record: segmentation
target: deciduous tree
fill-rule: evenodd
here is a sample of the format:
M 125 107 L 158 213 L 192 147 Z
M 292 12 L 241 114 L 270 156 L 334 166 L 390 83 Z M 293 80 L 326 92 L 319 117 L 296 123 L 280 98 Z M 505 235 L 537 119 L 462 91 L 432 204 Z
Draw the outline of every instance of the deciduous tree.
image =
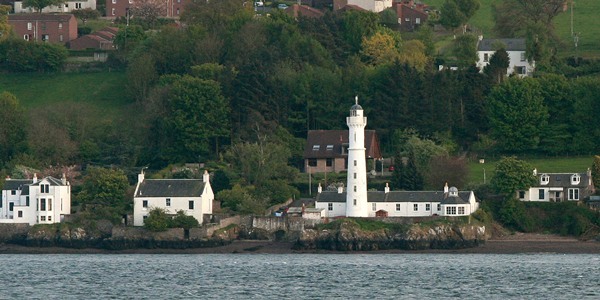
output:
M 16 155 L 22 152 L 24 152 L 27 147 L 26 121 L 25 114 L 22 108 L 20 107 L 19 102 L 15 96 L 7 92 L 2 92 L 0 95 L 0 121 L 0 166 L 2 166 L 12 159 Z
M 96 167 L 91 167 L 87 169 L 81 191 L 78 195 L 78 199 L 82 204 L 83 210 L 90 212 L 92 216 L 99 217 L 105 217 L 114 222 L 119 221 L 122 215 L 128 213 L 132 202 L 126 198 L 126 193 L 129 186 L 126 175 L 122 170 Z
M 57 6 L 66 2 L 68 0 L 24 0 L 23 3 L 23 7 L 27 8 L 29 7 L 33 8 L 39 12 L 41 14 L 43 9 L 49 6 Z
M 83 9 L 73 10 L 71 13 L 77 18 L 81 20 L 82 20 L 83 24 L 86 24 L 87 20 L 94 20 L 98 19 L 101 15 L 99 11 L 94 9 L 88 8 Z
M 11 32 L 11 27 L 8 22 L 8 15 L 11 10 L 11 7 L 7 5 L 0 5 L 0 42 L 8 38 Z
M 441 8 L 440 24 L 447 28 L 454 29 L 463 26 L 463 34 L 466 30 L 466 22 L 476 13 L 480 6 L 479 0 L 446 0 Z
M 492 178 L 490 182 L 495 191 L 509 198 L 516 198 L 516 192 L 520 190 L 525 190 L 534 185 L 537 181 L 536 176 L 533 175 L 533 167 L 528 163 L 513 156 L 509 157 L 504 157 L 496 164 L 494 176 Z

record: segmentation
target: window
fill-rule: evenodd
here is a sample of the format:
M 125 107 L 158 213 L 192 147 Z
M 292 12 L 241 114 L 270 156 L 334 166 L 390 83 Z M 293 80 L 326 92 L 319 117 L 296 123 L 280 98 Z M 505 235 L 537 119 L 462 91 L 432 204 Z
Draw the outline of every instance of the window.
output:
M 541 183 L 544 184 L 548 184 L 549 180 L 549 176 L 547 174 L 543 174 L 541 177 Z
M 30 30 L 28 31 L 32 30 L 32 26 L 33 27 L 31 22 L 28 22 L 27 25 L 27 30 Z
M 111 9 L 111 13 L 113 16 L 117 13 L 116 12 L 115 8 L 113 8 Z M 116 3 L 116 0 L 113 0 L 113 3 Z
M 166 198 L 166 206 L 169 207 L 171 206 L 171 199 L 170 198 Z
M 405 20 L 405 22 L 410 22 L 410 18 L 406 17 Z
M 23 211 L 18 211 L 17 214 L 18 218 L 22 218 L 23 216 Z
M 320 149 L 320 145 L 313 145 L 313 151 L 319 151 Z
M 353 186 L 353 191 L 356 192 L 357 192 L 357 186 Z
M 332 151 L 334 147 L 333 145 L 327 145 L 326 150 L 328 151 Z
M 47 42 L 49 39 L 49 35 L 47 34 L 43 34 L 42 37 L 42 41 Z
M 353 199 L 353 205 L 356 206 L 357 204 L 357 200 L 355 199 Z
M 353 173 L 353 178 L 356 179 L 357 179 L 357 173 Z
M 29 35 L 27 34 L 26 33 L 23 37 L 25 41 L 29 41 Z
M 431 204 L 426 204 L 426 208 L 425 209 L 426 211 L 430 211 L 431 209 Z
M 146 220 L 148 216 L 146 215 L 144 216 L 143 217 L 144 222 Z
M 415 21 L 416 24 L 420 24 L 421 22 L 420 18 L 416 18 Z
M 14 202 L 10 202 L 9 205 L 9 211 L 13 211 L 14 209 Z
M 59 35 L 59 41 L 61 41 L 62 43 L 63 39 L 63 35 Z
M 40 221 L 46 221 L 46 217 L 45 216 L 41 216 L 40 219 Z
M 519 199 L 525 199 L 525 191 L 519 191 Z
M 189 209 L 192 210 L 194 209 L 194 202 L 195 201 L 191 200 L 189 202 Z
M 465 213 L 465 208 L 463 207 L 458 207 L 458 215 L 464 215 Z
M 354 162 L 354 166 L 357 166 L 357 160 L 354 160 L 353 164 Z
M 16 190 L 11 190 L 11 195 L 16 195 Z
M 372 210 L 375 211 L 376 211 L 376 203 L 372 203 Z
M 180 10 L 181 9 L 177 8 L 176 13 L 178 16 L 180 14 Z
M 46 200 L 47 199 L 44 198 L 40 199 L 40 211 L 46 211 Z
M 328 210 L 331 211 L 333 210 L 333 203 L 328 203 Z
M 52 221 L 52 217 L 50 216 L 48 216 L 47 219 L 47 221 Z
M 48 211 L 52 211 L 52 199 L 47 199 L 47 205 Z
M 418 204 L 414 204 L 413 207 L 413 209 L 414 211 L 418 211 Z
M 40 185 L 40 193 L 49 193 L 49 185 L 47 184 L 44 184 Z M 44 41 L 44 36 L 48 37 L 46 36 L 48 35 L 43 35 L 42 38 Z
M 525 75 L 526 73 L 526 67 L 522 66 L 515 66 L 514 69 L 514 73 L 519 74 Z
M 62 21 L 61 23 L 58 24 L 58 28 L 61 29 L 62 29 L 63 25 Z
M 75 8 L 77 9 L 81 9 L 82 8 L 82 4 L 80 3 L 75 3 Z
M 568 194 L 569 200 L 579 200 L 579 189 L 575 188 L 568 190 Z
M 332 167 L 333 163 L 333 159 L 331 158 L 327 158 L 326 161 L 326 166 L 328 167 Z
M 545 191 L 542 189 L 540 189 L 539 192 L 539 200 L 543 200 L 545 197 Z
M 115 4 L 117 3 L 117 0 L 112 0 L 112 3 Z M 113 8 L 113 10 L 114 10 L 114 9 Z
M 317 165 L 317 160 L 315 159 L 308 159 L 308 166 L 312 167 L 316 167 Z
M 441 211 L 441 204 L 437 204 L 437 211 Z
M 396 206 L 396 211 L 400 211 L 401 209 L 401 204 L 397 203 Z
M 489 54 L 488 53 L 484 53 L 484 60 L 483 58 L 484 62 L 488 62 L 489 60 Z
M 449 215 L 456 215 L 456 207 L 452 206 L 453 207 L 446 207 L 446 214 Z
M 520 61 L 522 61 L 522 62 L 526 60 L 526 57 L 524 52 L 520 53 Z
M 142 207 L 144 208 L 148 208 L 148 200 L 143 200 L 142 203 Z
M 29 196 L 26 196 L 26 206 L 29 207 L 30 205 L 30 200 Z

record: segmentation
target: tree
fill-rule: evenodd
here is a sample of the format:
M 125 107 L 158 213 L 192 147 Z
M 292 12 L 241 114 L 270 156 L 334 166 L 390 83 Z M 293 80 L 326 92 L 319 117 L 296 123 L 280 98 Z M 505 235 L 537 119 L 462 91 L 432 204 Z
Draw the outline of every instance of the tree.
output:
M 424 72 L 430 62 L 430 58 L 426 55 L 426 47 L 421 41 L 417 40 L 411 40 L 405 42 L 401 49 L 401 52 L 399 58 L 399 62 L 407 64 L 420 72 Z
M 157 124 L 156 132 L 150 133 L 158 139 L 158 148 L 160 148 L 164 159 L 170 162 L 183 162 L 196 161 L 201 157 L 207 157 L 211 152 L 211 148 L 217 150 L 219 138 L 227 137 L 229 133 L 229 106 L 226 99 L 222 95 L 219 83 L 211 80 L 204 80 L 187 75 L 176 79 L 167 88 L 167 92 L 160 105 L 165 109 L 161 115 L 154 116 Z M 218 154 L 212 151 L 213 155 Z
M 57 6 L 66 2 L 68 0 L 24 0 L 23 3 L 23 7 L 26 8 L 30 7 L 35 9 L 36 10 L 41 14 L 43 9 L 49 6 Z
M 600 187 L 600 156 L 596 155 L 595 154 L 592 168 L 592 173 L 593 183 L 595 187 Z
M 167 214 L 165 209 L 157 207 L 150 209 L 148 216 L 144 220 L 144 228 L 154 232 L 158 232 L 165 231 L 170 228 L 171 218 Z
M 8 15 L 11 10 L 11 6 L 5 5 L 0 5 L 0 42 L 8 38 L 12 31 L 11 27 L 8 22 Z
M 456 38 L 453 43 L 452 52 L 456 58 L 457 62 L 457 66 L 462 69 L 475 65 L 478 60 L 478 56 L 476 47 L 477 43 L 477 39 L 474 35 L 467 34 L 461 35 Z
M 442 6 L 441 11 L 440 24 L 447 28 L 454 29 L 463 26 L 463 33 L 467 32 L 466 31 L 466 22 L 476 13 L 480 6 L 479 0 L 446 0 Z
M 537 180 L 536 176 L 533 173 L 533 167 L 527 162 L 520 160 L 513 156 L 509 157 L 504 157 L 496 164 L 495 173 L 490 182 L 495 191 L 503 195 L 508 198 L 516 198 L 516 192 L 520 190 L 525 190 L 536 184 Z
M 154 28 L 157 26 L 159 17 L 166 16 L 167 12 L 167 2 L 158 0 L 137 0 L 132 3 L 131 9 L 131 16 L 135 17 L 136 19 L 140 19 L 143 23 L 145 28 Z
M 192 216 L 188 215 L 186 215 L 184 210 L 179 210 L 174 217 L 171 222 L 170 227 L 175 228 L 181 228 L 188 229 L 192 228 L 197 227 L 200 225 L 199 221 Z
M 152 86 L 154 85 L 158 78 L 155 66 L 155 62 L 150 54 L 145 53 L 136 57 L 128 64 L 127 75 L 127 86 L 131 97 L 140 103 L 148 98 Z
M 493 88 L 487 98 L 487 104 L 486 109 L 489 119 L 492 137 L 498 142 L 499 150 L 504 152 L 521 153 L 536 150 L 539 144 L 543 130 L 547 123 L 548 117 L 547 109 L 543 102 L 543 98 L 541 94 L 541 88 L 538 82 L 532 78 L 526 78 L 520 79 L 513 76 L 503 83 Z
M 243 187 L 239 184 L 235 184 L 231 189 L 221 191 L 214 197 L 222 202 L 222 207 L 227 208 L 242 214 L 253 214 L 262 215 L 267 207 L 267 201 L 263 198 L 256 198 L 251 195 L 254 193 L 254 186 L 249 186 Z
M 3 166 L 19 153 L 24 152 L 27 147 L 26 120 L 24 110 L 20 107 L 19 102 L 15 96 L 7 92 L 2 92 L 0 95 L 0 121 L 0 167 Z
M 501 83 L 504 79 L 507 73 L 507 70 L 510 64 L 510 59 L 507 52 L 504 48 L 500 48 L 490 57 L 488 65 L 484 67 L 484 73 L 488 75 L 496 83 Z
M 82 20 L 83 24 L 86 24 L 87 20 L 94 20 L 98 19 L 101 15 L 99 11 L 94 9 L 88 8 L 83 9 L 73 10 L 71 13 L 77 18 L 81 20 Z
M 423 177 L 418 171 L 413 157 L 408 157 L 405 162 L 404 158 L 397 155 L 395 159 L 396 165 L 393 173 L 392 182 L 392 187 L 398 189 L 410 191 L 418 191 L 423 189 Z
M 133 25 L 129 26 L 120 28 L 114 38 L 114 43 L 118 51 L 131 51 L 142 41 L 146 39 L 146 35 L 142 27 L 138 25 Z
M 401 39 L 400 35 L 397 33 L 385 28 L 368 37 L 362 37 L 361 53 L 366 63 L 372 65 L 378 65 L 392 62 L 398 58 L 400 53 Z
M 126 193 L 129 186 L 125 173 L 121 170 L 96 167 L 89 167 L 83 183 L 81 191 L 78 195 L 78 199 L 82 203 L 82 207 L 84 211 L 92 212 L 92 216 L 99 218 L 106 218 L 114 222 L 120 221 L 122 215 L 126 214 L 130 210 L 131 201 L 126 198 Z
M 531 25 L 540 25 L 551 35 L 553 35 L 554 26 L 553 25 L 553 20 L 563 9 L 565 0 L 505 0 L 492 3 L 492 14 L 495 22 L 494 29 L 500 36 L 513 38 L 519 36 L 524 36 L 524 31 Z
M 426 187 L 434 190 L 438 190 L 446 182 L 461 189 L 465 187 L 469 173 L 469 171 L 465 157 L 438 156 L 431 159 L 429 165 L 429 172 L 424 176 L 425 178 Z
M 181 16 L 181 21 L 186 24 L 191 25 L 201 25 L 211 33 L 224 34 L 230 26 L 239 26 L 239 24 L 252 19 L 254 14 L 252 2 L 247 2 L 243 0 L 223 0 L 219 1 L 193 1 L 188 4 Z

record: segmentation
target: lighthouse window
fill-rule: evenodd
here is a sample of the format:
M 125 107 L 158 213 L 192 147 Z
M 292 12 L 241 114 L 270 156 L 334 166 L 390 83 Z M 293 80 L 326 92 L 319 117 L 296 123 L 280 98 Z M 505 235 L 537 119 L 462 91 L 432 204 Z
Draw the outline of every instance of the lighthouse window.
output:
M 355 199 L 353 199 L 353 205 L 356 206 L 357 204 L 357 200 Z
M 354 166 L 357 166 L 357 160 L 354 160 Z
M 353 178 L 356 179 L 357 177 L 357 173 L 353 173 Z
M 357 190 L 357 186 L 354 186 L 353 189 L 355 193 Z

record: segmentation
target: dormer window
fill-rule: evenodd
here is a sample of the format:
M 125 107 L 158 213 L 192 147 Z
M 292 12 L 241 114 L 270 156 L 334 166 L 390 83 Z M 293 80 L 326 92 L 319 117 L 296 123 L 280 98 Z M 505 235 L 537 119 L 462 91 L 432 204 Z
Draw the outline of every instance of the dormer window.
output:
M 549 182 L 549 176 L 547 174 L 543 174 L 542 176 L 541 174 L 541 184 L 544 185 L 548 184 Z
M 320 149 L 320 145 L 313 145 L 313 151 L 319 151 Z
M 579 174 L 573 174 L 571 177 L 571 185 L 578 185 L 580 182 L 581 178 Z
M 327 145 L 326 150 L 328 151 L 332 151 L 334 147 L 333 145 Z

